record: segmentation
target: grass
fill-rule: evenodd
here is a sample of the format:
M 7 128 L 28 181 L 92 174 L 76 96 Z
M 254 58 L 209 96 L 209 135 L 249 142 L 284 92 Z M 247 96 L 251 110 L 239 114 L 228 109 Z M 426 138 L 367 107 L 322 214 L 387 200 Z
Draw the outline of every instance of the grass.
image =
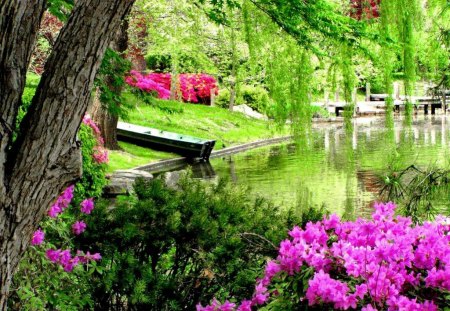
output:
M 165 159 L 173 158 L 179 156 L 172 153 L 158 151 L 134 145 L 134 144 L 123 142 L 118 142 L 123 151 L 109 150 L 109 157 L 108 172 L 112 172 L 119 169 L 127 169 L 143 165 L 160 160 Z
M 288 129 L 277 130 L 276 126 L 271 122 L 250 118 L 241 113 L 233 112 L 223 108 L 181 103 L 175 101 L 157 100 L 151 105 L 141 103 L 131 94 L 125 94 L 125 100 L 134 107 L 129 113 L 125 122 L 202 138 L 216 140 L 215 150 L 220 149 L 234 145 L 289 134 Z M 157 151 L 141 147 L 128 143 L 121 142 L 120 145 L 123 151 L 111 151 L 109 172 L 119 169 L 126 169 L 164 159 L 178 157 L 175 154 Z

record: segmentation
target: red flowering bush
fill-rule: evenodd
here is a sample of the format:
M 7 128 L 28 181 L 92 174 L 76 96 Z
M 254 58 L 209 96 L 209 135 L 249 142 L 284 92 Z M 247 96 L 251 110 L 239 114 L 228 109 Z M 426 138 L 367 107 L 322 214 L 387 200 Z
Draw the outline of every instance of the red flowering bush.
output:
M 44 14 L 41 22 L 37 40 L 36 45 L 33 51 L 29 70 L 37 74 L 42 74 L 44 70 L 44 66 L 47 59 L 51 51 L 51 49 L 58 35 L 61 28 L 63 27 L 63 23 L 55 16 L 48 12 L 44 12 Z
M 208 104 L 211 100 L 211 93 L 218 94 L 218 89 L 217 82 L 214 77 L 206 74 L 180 74 L 178 77 L 179 81 L 178 82 L 179 89 L 177 90 L 183 101 L 193 103 L 199 103 Z M 131 71 L 129 76 L 125 80 L 127 84 L 137 88 L 142 91 L 155 94 L 155 96 L 161 99 L 169 99 L 172 79 L 171 74 L 167 73 L 158 73 L 142 74 L 136 71 Z
M 449 305 L 448 297 L 450 288 L 450 218 L 439 217 L 433 222 L 426 222 L 421 225 L 413 225 L 409 217 L 394 216 L 396 206 L 392 203 L 376 204 L 372 220 L 359 219 L 352 222 L 343 222 L 335 215 L 325 218 L 321 221 L 307 224 L 305 230 L 295 226 L 289 233 L 290 238 L 281 242 L 277 259 L 269 262 L 266 267 L 264 276 L 257 281 L 253 298 L 237 304 L 227 301 L 223 304 L 215 301 L 208 307 L 197 306 L 198 311 L 230 310 L 251 311 L 262 305 L 267 305 L 273 309 L 286 308 L 286 304 L 297 305 L 307 304 L 311 306 L 320 305 L 322 309 L 398 310 L 436 310 Z
M 351 7 L 350 16 L 358 20 L 367 19 L 378 18 L 380 15 L 379 7 L 381 2 L 381 0 L 351 0 Z

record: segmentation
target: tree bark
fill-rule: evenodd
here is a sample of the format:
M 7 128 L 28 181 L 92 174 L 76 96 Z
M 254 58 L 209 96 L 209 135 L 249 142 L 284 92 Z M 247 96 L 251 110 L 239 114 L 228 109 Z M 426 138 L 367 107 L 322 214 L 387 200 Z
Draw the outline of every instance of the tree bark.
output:
M 37 35 L 39 26 L 45 9 L 46 0 L 28 1 L 22 1 L 13 0 L 9 1 L 1 1 L 0 7 L 0 108 L 0 181 L 4 181 L 4 177 L 6 160 L 6 151 L 10 147 L 12 135 L 15 125 L 18 109 L 21 103 L 21 98 L 25 84 L 27 66 L 30 60 Z M 0 201 L 6 194 L 6 188 L 4 183 L 0 182 Z M 0 209 L 0 219 L 4 216 Z M 0 237 L 2 234 L 2 227 L 0 227 Z
M 76 181 L 81 176 L 81 156 L 76 134 L 89 102 L 92 84 L 102 56 L 120 22 L 129 11 L 134 0 L 78 0 L 66 24 L 59 35 L 52 52 L 46 64 L 44 72 L 28 113 L 21 124 L 19 136 L 11 147 L 4 140 L 10 141 L 10 133 L 13 128 L 24 86 L 25 76 L 35 36 L 45 5 L 45 0 L 12 0 L 4 2 L 0 5 L 0 36 L 1 40 L 0 53 L 0 114 L 2 118 L 0 160 L 1 160 L 0 201 L 0 311 L 6 310 L 8 293 L 11 280 L 20 260 L 29 244 L 32 235 L 51 204 L 64 188 Z

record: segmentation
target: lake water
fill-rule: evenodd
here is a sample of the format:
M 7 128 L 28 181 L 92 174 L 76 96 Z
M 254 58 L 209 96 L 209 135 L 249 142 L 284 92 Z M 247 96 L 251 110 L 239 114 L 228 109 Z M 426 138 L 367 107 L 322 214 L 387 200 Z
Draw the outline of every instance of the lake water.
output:
M 209 164 L 199 164 L 192 167 L 194 177 L 206 179 L 228 178 L 237 184 L 249 186 L 251 195 L 263 196 L 282 206 L 324 206 L 329 210 L 349 219 L 360 216 L 369 216 L 372 210 L 373 202 L 377 200 L 380 187 L 379 180 L 391 167 L 404 168 L 412 164 L 425 168 L 431 166 L 445 168 L 449 167 L 450 117 L 442 116 L 429 117 L 417 116 L 407 126 L 403 120 L 397 119 L 386 128 L 384 117 L 377 118 L 357 119 L 352 131 L 346 131 L 342 124 L 327 123 L 313 126 L 311 135 L 298 144 L 291 143 L 261 148 L 217 159 L 211 159 Z M 439 199 L 436 203 L 441 210 L 447 210 L 448 196 Z

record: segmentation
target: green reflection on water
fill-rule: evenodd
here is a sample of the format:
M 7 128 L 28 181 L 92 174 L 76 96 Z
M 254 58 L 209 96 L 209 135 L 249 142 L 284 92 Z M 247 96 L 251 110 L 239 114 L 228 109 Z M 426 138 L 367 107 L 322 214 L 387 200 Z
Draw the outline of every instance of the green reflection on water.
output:
M 361 216 L 370 216 L 371 207 L 376 199 L 380 188 L 379 177 L 389 170 L 401 169 L 413 164 L 425 167 L 432 165 L 448 168 L 448 150 L 449 120 L 445 117 L 426 117 L 420 116 L 408 121 L 384 118 L 363 120 L 359 119 L 351 131 L 339 124 L 328 124 L 314 128 L 309 137 L 295 143 L 261 148 L 219 159 L 211 159 L 213 175 L 229 178 L 238 184 L 250 186 L 252 195 L 264 196 L 283 206 L 290 207 L 295 205 L 301 208 L 308 206 L 324 206 L 329 210 L 349 219 Z M 436 201 L 439 206 L 446 207 L 448 200 L 448 194 Z

